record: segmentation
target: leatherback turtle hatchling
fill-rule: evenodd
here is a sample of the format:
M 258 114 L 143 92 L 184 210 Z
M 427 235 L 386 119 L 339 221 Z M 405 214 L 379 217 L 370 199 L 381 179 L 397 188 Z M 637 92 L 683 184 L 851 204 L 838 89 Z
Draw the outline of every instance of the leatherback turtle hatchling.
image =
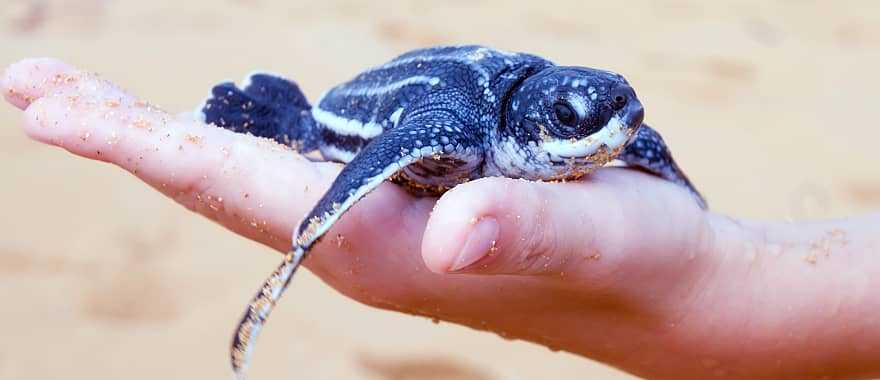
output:
M 303 152 L 318 150 L 326 160 L 347 163 L 332 185 L 295 231 L 290 252 L 249 304 L 232 342 L 232 364 L 238 378 L 244 378 L 254 341 L 262 325 L 308 252 L 349 208 L 388 178 L 418 194 L 437 194 L 464 182 L 489 175 L 538 180 L 575 179 L 615 159 L 688 188 L 702 208 L 706 204 L 674 161 L 658 132 L 643 123 L 644 110 L 631 87 L 621 74 L 584 67 L 559 66 L 535 55 L 506 52 L 479 46 L 430 47 L 408 52 L 326 92 L 312 107 L 294 82 L 267 74 L 253 74 L 239 87 L 232 83 L 218 84 L 199 112 L 206 122 L 235 131 L 273 139 Z

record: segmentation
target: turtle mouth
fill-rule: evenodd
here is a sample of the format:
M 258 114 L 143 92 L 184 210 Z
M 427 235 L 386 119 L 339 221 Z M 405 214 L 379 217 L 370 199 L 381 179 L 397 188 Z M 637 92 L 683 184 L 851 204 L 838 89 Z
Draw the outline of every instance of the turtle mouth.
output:
M 629 123 L 625 123 L 622 117 L 614 115 L 605 126 L 598 131 L 588 136 L 578 139 L 573 138 L 569 139 L 555 139 L 551 141 L 544 141 L 543 148 L 550 156 L 551 160 L 555 161 L 572 160 L 572 159 L 592 161 L 595 155 L 603 156 L 610 152 L 616 151 L 623 146 L 629 141 L 635 130 Z

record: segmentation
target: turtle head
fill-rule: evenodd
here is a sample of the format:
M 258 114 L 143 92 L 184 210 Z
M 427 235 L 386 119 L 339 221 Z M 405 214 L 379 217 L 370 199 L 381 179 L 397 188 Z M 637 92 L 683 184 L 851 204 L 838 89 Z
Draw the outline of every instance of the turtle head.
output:
M 535 142 L 534 146 L 547 153 L 552 161 L 576 161 L 603 164 L 613 159 L 635 134 L 643 120 L 644 110 L 635 93 L 623 76 L 608 71 L 579 67 L 563 67 L 555 66 L 541 71 L 524 80 L 511 96 L 507 111 L 507 124 L 520 141 Z

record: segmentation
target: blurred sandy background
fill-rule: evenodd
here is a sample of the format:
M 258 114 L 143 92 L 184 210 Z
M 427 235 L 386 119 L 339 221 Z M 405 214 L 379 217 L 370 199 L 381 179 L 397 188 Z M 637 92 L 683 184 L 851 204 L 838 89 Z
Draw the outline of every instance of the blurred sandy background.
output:
M 647 106 L 647 120 L 664 133 L 680 161 L 717 211 L 743 217 L 783 220 L 840 216 L 880 209 L 880 125 L 875 118 L 880 98 L 880 3 L 784 1 L 772 6 L 759 1 L 709 6 L 700 1 L 632 2 L 624 6 L 605 0 L 589 6 L 583 1 L 563 2 L 454 1 L 442 5 L 426 2 L 361 2 L 327 1 L 318 6 L 278 0 L 129 0 L 0 0 L 0 66 L 27 56 L 55 56 L 100 73 L 169 110 L 189 110 L 206 95 L 212 84 L 260 68 L 293 76 L 313 99 L 323 90 L 405 50 L 439 43 L 476 43 L 541 54 L 561 63 L 606 67 L 626 74 Z M 162 197 L 119 169 L 74 158 L 63 151 L 31 143 L 17 127 L 18 113 L 5 105 L 0 106 L 0 208 L 0 379 L 168 379 L 228 377 L 227 344 L 244 302 L 280 257 L 276 253 L 232 235 Z M 308 274 L 300 278 L 260 341 L 253 374 L 255 379 L 301 379 L 452 380 L 629 378 L 623 373 L 573 356 L 443 323 L 369 309 L 344 298 Z

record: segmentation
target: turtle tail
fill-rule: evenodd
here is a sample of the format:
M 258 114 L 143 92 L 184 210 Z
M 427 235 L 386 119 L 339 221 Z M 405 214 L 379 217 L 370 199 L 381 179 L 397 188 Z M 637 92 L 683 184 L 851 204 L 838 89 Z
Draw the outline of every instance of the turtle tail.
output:
M 259 137 L 269 138 L 282 144 L 291 146 L 302 152 L 308 152 L 317 149 L 318 132 L 310 111 L 311 107 L 307 99 L 296 83 L 270 74 L 257 73 L 249 76 L 240 87 L 231 82 L 222 83 L 212 88 L 212 96 L 205 101 L 196 114 L 206 123 L 213 124 L 240 133 L 249 133 Z
M 236 380 L 245 380 L 256 338 L 275 305 L 289 285 L 292 278 L 307 253 L 305 248 L 294 247 L 281 264 L 264 283 L 249 304 L 237 327 L 230 347 L 231 361 Z

